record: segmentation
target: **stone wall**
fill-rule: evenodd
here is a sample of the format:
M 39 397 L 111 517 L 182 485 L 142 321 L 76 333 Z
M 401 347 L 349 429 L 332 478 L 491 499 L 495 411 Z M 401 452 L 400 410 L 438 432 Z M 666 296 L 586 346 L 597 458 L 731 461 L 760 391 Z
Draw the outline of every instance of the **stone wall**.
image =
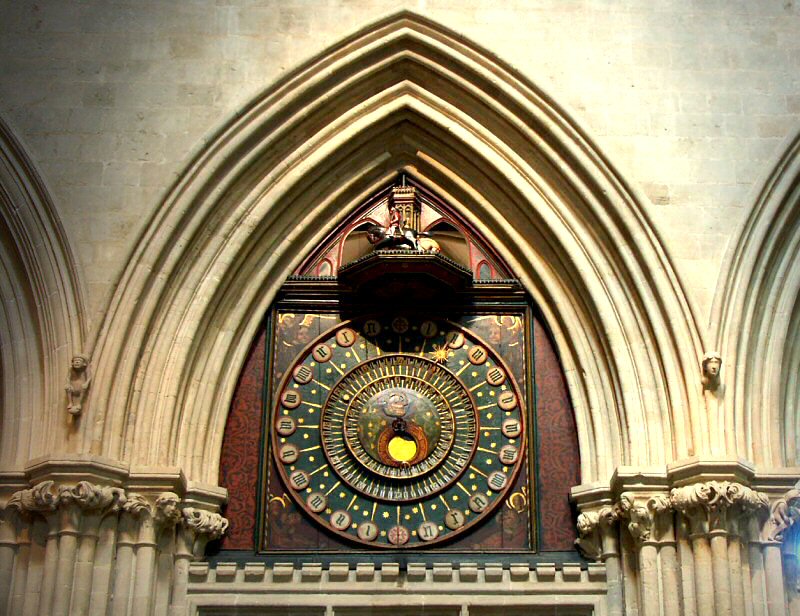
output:
M 2 371 L 0 598 L 12 613 L 181 613 L 205 605 L 215 610 L 274 586 L 275 574 L 334 583 L 332 596 L 351 601 L 339 582 L 358 584 L 359 570 L 327 569 L 193 564 L 203 540 L 225 526 L 216 513 L 225 495 L 216 487 L 222 434 L 236 378 L 260 320 L 292 266 L 355 204 L 402 168 L 435 187 L 496 245 L 542 310 L 564 366 L 578 427 L 584 485 L 574 488 L 583 548 L 605 564 L 587 569 L 464 568 L 464 573 L 535 598 L 543 581 L 572 582 L 554 591 L 582 597 L 565 607 L 614 614 L 793 614 L 799 611 L 796 581 L 798 422 L 800 178 L 800 9 L 792 2 L 519 2 L 494 8 L 487 2 L 197 2 L 18 2 L 0 6 L 0 285 L 0 364 Z M 489 613 L 498 603 L 483 597 L 474 606 L 448 601 L 444 612 Z M 437 574 L 450 585 L 463 574 L 440 566 Z M 396 578 L 414 591 L 413 566 Z M 336 612 L 335 599 L 313 607 Z M 196 533 L 192 520 L 214 521 Z
M 81 266 L 88 297 L 88 309 L 95 327 L 138 237 L 172 182 L 207 140 L 260 93 L 301 64 L 352 33 L 402 9 L 412 10 L 477 43 L 513 66 L 570 111 L 629 182 L 647 196 L 648 211 L 671 254 L 702 320 L 707 321 L 726 248 L 753 202 L 756 190 L 780 155 L 782 143 L 799 129 L 800 10 L 796 3 L 779 0 L 756 2 L 596 2 L 589 0 L 503 3 L 501 8 L 484 1 L 423 1 L 406 3 L 363 1 L 341 2 L 83 2 L 75 6 L 56 1 L 9 3 L 1 9 L 0 52 L 4 68 L 0 81 L 0 112 L 28 148 L 52 193 Z

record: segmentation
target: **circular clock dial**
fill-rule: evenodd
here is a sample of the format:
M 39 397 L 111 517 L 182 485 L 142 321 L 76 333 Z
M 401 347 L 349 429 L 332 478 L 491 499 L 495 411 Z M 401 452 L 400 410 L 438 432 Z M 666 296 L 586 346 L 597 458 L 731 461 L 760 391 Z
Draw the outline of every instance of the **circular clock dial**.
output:
M 365 361 L 343 376 L 331 391 L 322 411 L 321 439 L 326 456 L 336 473 L 350 486 L 368 497 L 392 501 L 419 500 L 437 492 L 454 481 L 466 468 L 477 441 L 477 420 L 475 406 L 468 392 L 461 382 L 442 366 L 426 358 L 401 354 L 389 354 Z
M 273 421 L 273 450 L 280 473 L 298 505 L 326 528 L 355 542 L 381 548 L 420 548 L 451 539 L 486 517 L 503 500 L 524 460 L 524 411 L 520 408 L 521 392 L 498 354 L 466 328 L 446 321 L 396 315 L 390 318 L 374 318 L 341 324 L 311 343 L 298 357 L 281 385 Z

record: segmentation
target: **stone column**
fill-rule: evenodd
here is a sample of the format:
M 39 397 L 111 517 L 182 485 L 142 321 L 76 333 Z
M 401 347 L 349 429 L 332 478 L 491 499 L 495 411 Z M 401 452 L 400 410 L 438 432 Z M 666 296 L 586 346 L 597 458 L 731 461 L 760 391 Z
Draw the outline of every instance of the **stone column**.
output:
M 626 529 L 620 526 L 620 548 L 621 556 L 620 560 L 621 564 L 623 585 L 625 616 L 639 616 L 640 603 L 638 582 L 639 576 L 639 568 L 636 550 L 635 541 Z
M 199 558 L 203 555 L 207 542 L 220 537 L 227 530 L 228 521 L 219 514 L 195 508 L 186 507 L 182 511 L 182 518 L 181 523 L 177 530 L 172 599 L 170 607 L 170 616 L 184 616 L 186 612 L 186 604 L 188 581 L 188 567 L 192 558 Z
M 661 580 L 663 611 L 664 616 L 680 616 L 685 613 L 682 609 L 681 580 L 681 571 L 677 556 L 676 539 L 674 524 L 674 515 L 668 495 L 660 494 L 652 497 L 647 501 L 647 508 L 653 520 L 651 536 L 657 543 L 661 573 Z
M 31 516 L 29 528 L 30 538 L 30 548 L 24 605 L 22 616 L 38 616 L 39 608 L 46 554 L 46 542 L 49 535 L 49 524 L 40 516 Z
M 157 538 L 157 551 L 158 555 L 156 563 L 156 583 L 154 589 L 154 614 L 168 614 L 173 582 L 177 535 L 176 530 L 180 517 L 175 524 L 166 524 L 162 526 Z
M 579 537 L 576 541 L 576 545 L 586 557 L 595 560 L 599 560 L 605 564 L 608 594 L 607 596 L 608 612 L 610 616 L 621 616 L 624 612 L 624 598 L 617 523 L 618 517 L 614 508 L 608 505 L 603 505 L 599 510 L 582 513 L 578 518 L 578 527 Z
M 155 516 L 149 511 L 141 515 L 138 531 L 138 535 L 135 547 L 135 570 L 132 597 L 132 614 L 142 614 L 149 615 L 152 598 L 151 593 L 154 577 L 154 570 L 156 542 Z
M 47 524 L 48 532 L 46 540 L 45 556 L 41 590 L 39 604 L 39 616 L 49 616 L 53 598 L 57 562 L 58 548 L 58 540 L 59 518 L 57 510 L 54 510 L 44 515 Z
M 9 603 L 11 591 L 11 584 L 13 573 L 14 561 L 17 549 L 16 532 L 16 521 L 17 511 L 4 505 L 0 514 L 0 609 L 6 609 Z
M 636 545 L 638 565 L 638 592 L 640 600 L 640 607 L 639 612 L 641 616 L 657 616 L 660 612 L 658 560 L 658 552 L 655 542 L 651 540 L 651 529 L 653 521 L 646 507 L 636 501 L 635 496 L 632 492 L 625 492 L 620 495 L 620 500 L 617 506 L 619 517 L 627 522 L 627 528 Z
M 624 597 L 618 535 L 617 515 L 612 507 L 602 507 L 598 513 L 602 552 L 601 559 L 606 566 L 608 591 L 609 616 L 623 616 Z
M 737 615 L 741 614 L 744 615 L 747 611 L 747 606 L 751 604 L 746 600 L 746 596 L 744 570 L 742 560 L 742 542 L 739 534 L 733 534 L 733 530 L 728 545 L 728 559 L 730 568 L 732 613 Z
M 91 599 L 89 606 L 89 616 L 106 616 L 108 611 L 115 560 L 115 552 L 119 515 L 106 515 L 101 522 L 98 534 L 98 545 L 96 551 L 93 571 Z
M 136 552 L 136 577 L 133 594 L 133 614 L 148 614 L 154 602 L 153 595 L 157 556 L 158 537 L 165 529 L 174 527 L 181 518 L 180 504 L 181 500 L 177 494 L 170 492 L 164 492 L 156 500 L 153 515 L 143 516 Z
M 36 596 L 39 614 L 50 615 L 56 562 L 58 558 L 57 532 L 58 528 L 58 492 L 53 481 L 44 481 L 31 488 L 14 493 L 8 503 L 8 508 L 15 511 L 18 550 L 14 566 L 14 584 L 9 613 L 14 614 L 32 613 L 36 609 L 32 606 L 25 606 L 26 594 L 32 597 L 37 593 L 26 593 L 25 587 L 27 582 L 29 563 L 30 532 L 34 516 L 43 515 L 48 524 L 49 533 L 46 543 L 43 576 L 41 582 L 41 592 Z
M 719 615 L 730 616 L 730 608 L 721 614 L 716 608 L 724 608 L 725 601 L 721 601 L 722 605 L 717 604 L 719 591 L 715 592 L 714 581 L 714 562 L 709 533 L 713 524 L 710 519 L 718 509 L 717 482 L 711 482 L 704 484 L 697 484 L 671 489 L 671 501 L 674 508 L 686 517 L 689 523 L 689 537 L 691 541 L 695 582 L 695 597 L 698 616 L 712 616 Z
M 80 508 L 70 488 L 65 486 L 60 486 L 59 493 L 58 519 L 59 523 L 58 534 L 58 552 L 51 616 L 66 616 L 69 612 L 73 586 L 80 522 Z
M 732 548 L 730 516 L 742 516 L 743 512 L 764 508 L 767 502 L 766 496 L 738 483 L 723 481 L 710 481 L 672 489 L 670 496 L 673 507 L 688 519 L 694 564 L 697 614 L 701 616 L 729 616 L 734 613 L 744 613 L 743 594 L 741 587 L 735 592 L 732 588 L 732 573 L 735 569 L 741 572 L 741 560 L 738 556 L 738 544 Z M 735 553 L 733 564 L 731 560 L 731 552 Z M 738 542 L 738 537 L 734 536 L 734 541 Z
M 127 495 L 121 486 L 127 481 L 114 465 L 102 460 L 57 463 L 37 462 L 30 474 L 44 479 L 31 488 L 16 491 L 0 510 L 0 613 L 24 616 L 97 616 L 164 615 L 170 610 L 185 608 L 189 558 L 201 554 L 208 540 L 219 536 L 227 527 L 227 521 L 211 511 L 224 497 L 219 490 L 186 486 L 185 480 L 175 473 L 165 473 L 164 477 L 143 472 L 135 477 L 136 484 L 154 496 L 153 501 L 135 493 Z M 179 522 L 188 534 L 182 553 L 175 559 L 175 527 Z M 162 490 L 172 484 L 186 493 L 182 496 Z M 180 575 L 176 602 L 173 581 L 176 570 Z M 161 577 L 155 586 L 156 575 Z
M 675 522 L 677 553 L 680 564 L 680 569 L 682 596 L 682 604 L 685 616 L 697 616 L 695 584 L 694 562 L 690 537 L 690 530 L 688 520 L 683 516 L 676 516 Z
M 133 585 L 133 562 L 134 548 L 139 531 L 140 520 L 145 516 L 151 515 L 151 505 L 141 494 L 129 494 L 120 514 L 117 536 L 116 562 L 115 566 L 111 610 L 112 616 L 127 616 L 132 587 Z
M 16 536 L 17 548 L 17 553 L 14 567 L 12 595 L 10 603 L 9 614 L 23 614 L 30 555 L 30 523 L 22 517 L 19 517 Z
M 800 491 L 795 489 L 788 492 L 781 498 L 771 504 L 768 517 L 761 530 L 761 542 L 763 554 L 765 589 L 767 612 L 768 616 L 784 616 L 791 604 L 787 604 L 787 599 L 792 599 L 792 593 L 786 591 L 784 582 L 785 574 L 782 558 L 782 546 L 796 520 L 800 515 Z M 796 580 L 787 580 L 787 582 L 796 584 Z
M 183 616 L 186 612 L 185 605 L 187 594 L 189 564 L 193 558 L 194 531 L 182 523 L 176 529 L 176 541 L 174 562 L 173 583 L 173 588 L 169 616 Z
M 766 495 L 746 489 L 739 497 L 735 498 L 728 515 L 729 535 L 729 559 L 731 578 L 732 613 L 749 616 L 763 613 L 764 599 L 763 594 L 760 598 L 761 603 L 757 606 L 754 591 L 754 582 L 749 549 L 751 539 L 758 539 L 758 530 L 762 525 L 770 504 Z
M 620 500 L 617 506 L 619 516 L 627 521 L 627 528 L 636 545 L 639 567 L 639 592 L 641 600 L 640 613 L 646 616 L 650 613 L 667 616 L 678 616 L 682 615 L 680 598 L 681 594 L 680 573 L 677 557 L 671 503 L 665 494 L 657 494 L 650 496 L 646 494 L 639 496 L 633 492 L 625 492 L 620 495 Z
M 787 595 L 788 609 L 790 616 L 800 616 L 800 593 L 798 587 L 800 580 L 800 525 L 794 524 L 784 533 L 782 549 L 784 576 Z M 795 508 L 791 515 L 791 519 L 795 520 L 800 516 L 800 512 Z
M 101 522 L 105 515 L 116 514 L 125 503 L 126 498 L 122 489 L 113 487 L 103 487 L 94 485 L 86 481 L 81 481 L 70 491 L 74 502 L 81 510 L 80 534 L 74 571 L 73 596 L 71 608 L 69 612 L 71 616 L 87 616 L 92 593 L 92 586 L 96 552 Z
M 763 542 L 764 560 L 766 584 L 766 598 L 767 612 L 769 616 L 786 616 L 785 602 L 786 604 L 783 579 L 783 571 L 781 559 L 781 544 L 778 542 L 768 542 Z
M 798 597 L 798 559 L 795 550 L 787 550 L 785 542 L 782 550 L 784 578 L 787 598 L 788 612 L 791 616 L 797 616 L 800 612 L 800 597 Z
M 761 526 L 755 518 L 751 517 L 747 522 L 747 557 L 750 576 L 750 589 L 752 597 L 752 610 L 753 616 L 766 616 L 766 580 L 764 558 L 761 541 Z

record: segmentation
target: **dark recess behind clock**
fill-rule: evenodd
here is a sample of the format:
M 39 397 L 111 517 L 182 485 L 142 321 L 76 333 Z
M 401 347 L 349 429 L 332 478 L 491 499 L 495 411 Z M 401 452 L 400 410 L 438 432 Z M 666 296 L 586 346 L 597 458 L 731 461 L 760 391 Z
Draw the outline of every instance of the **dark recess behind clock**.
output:
M 576 428 L 563 373 L 541 319 L 533 317 L 535 385 L 537 392 L 537 414 L 538 433 L 534 436 L 537 450 L 538 486 L 538 551 L 568 551 L 573 549 L 575 525 L 568 501 L 569 487 L 580 483 Z M 267 336 L 265 328 L 257 336 L 243 369 L 232 402 L 224 437 L 219 481 L 230 491 L 226 514 L 231 528 L 219 547 L 224 550 L 239 550 L 256 553 L 257 499 L 262 442 L 262 420 Z M 344 544 L 315 526 L 289 502 L 286 507 L 273 500 L 273 537 L 269 551 L 350 551 L 363 553 L 363 549 Z M 504 504 L 489 521 L 467 537 L 431 551 L 475 551 L 480 552 L 531 551 L 526 534 L 522 543 L 507 528 L 504 534 L 503 515 L 508 525 L 511 515 Z M 483 306 L 482 311 L 502 311 L 501 305 L 518 307 L 526 302 L 518 285 L 510 281 L 506 284 L 480 285 L 477 305 L 453 301 L 461 313 Z M 291 294 L 296 299 L 285 302 L 284 306 L 297 308 L 324 307 L 335 308 L 337 304 L 332 286 L 316 281 L 314 294 Z M 524 472 L 511 492 L 517 493 L 528 480 Z M 280 490 L 276 474 L 272 472 L 271 491 Z M 351 311 L 362 312 L 365 306 L 352 306 Z M 311 289 L 301 281 L 290 284 Z

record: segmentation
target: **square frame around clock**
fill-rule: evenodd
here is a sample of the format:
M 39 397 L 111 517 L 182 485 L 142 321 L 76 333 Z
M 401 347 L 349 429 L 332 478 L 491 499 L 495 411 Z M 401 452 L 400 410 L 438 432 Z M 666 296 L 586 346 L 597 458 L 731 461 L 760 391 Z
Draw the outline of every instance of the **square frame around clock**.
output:
M 535 444 L 536 440 L 535 403 L 533 376 L 533 317 L 530 305 L 515 283 L 485 285 L 467 301 L 462 297 L 454 297 L 453 306 L 437 306 L 437 314 L 466 327 L 490 343 L 509 368 L 521 391 L 526 417 L 527 431 L 521 468 L 503 502 L 476 527 L 446 543 L 416 550 L 421 553 L 535 553 L 537 549 L 537 500 Z M 374 312 L 375 307 L 344 302 L 332 287 L 327 294 L 318 280 L 313 286 L 297 280 L 286 288 L 267 319 L 267 336 L 263 426 L 272 426 L 280 382 L 298 354 L 321 333 L 354 316 Z M 356 552 L 387 553 L 342 539 L 317 523 L 295 503 L 277 470 L 268 433 L 264 433 L 259 485 L 256 546 L 258 552 L 265 554 L 312 553 L 333 555 Z M 403 313 L 403 307 L 396 307 L 394 312 Z

